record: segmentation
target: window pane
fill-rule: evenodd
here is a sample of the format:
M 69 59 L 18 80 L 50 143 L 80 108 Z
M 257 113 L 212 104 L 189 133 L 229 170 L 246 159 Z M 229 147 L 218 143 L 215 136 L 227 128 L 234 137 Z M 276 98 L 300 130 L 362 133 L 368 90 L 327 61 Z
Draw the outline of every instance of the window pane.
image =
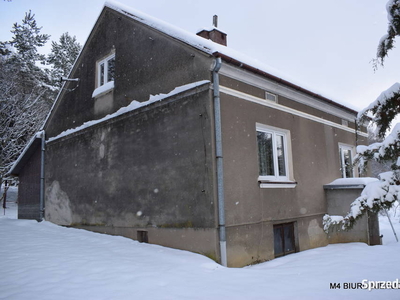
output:
M 266 93 L 266 99 L 276 102 L 276 95 L 270 93 Z
M 283 249 L 282 230 L 282 226 L 274 226 L 274 252 L 275 256 L 278 256 L 283 254 Z
M 104 66 L 105 68 L 104 63 L 102 63 L 101 65 L 100 63 L 100 68 L 99 73 L 100 71 L 100 81 L 99 86 L 105 85 L 104 84 L 104 71 L 105 73 Z
M 272 135 L 271 133 L 259 132 L 257 131 L 258 148 L 259 160 L 259 174 L 262 176 L 271 176 L 275 175 L 274 169 L 273 154 L 273 144 Z
M 294 227 L 292 223 L 290 224 L 285 224 L 284 227 L 284 252 L 286 253 L 295 251 L 294 236 Z
M 277 135 L 276 138 L 277 152 L 278 164 L 278 168 L 279 176 L 286 176 L 285 156 L 284 141 L 284 137 L 281 135 Z
M 348 150 L 343 150 L 343 154 L 344 158 L 343 158 L 345 166 L 345 174 L 346 178 L 353 177 L 353 168 L 352 164 L 351 150 L 347 149 Z
M 107 61 L 108 65 L 107 80 L 107 82 L 113 81 L 114 80 L 115 68 L 115 58 L 111 58 L 111 59 Z

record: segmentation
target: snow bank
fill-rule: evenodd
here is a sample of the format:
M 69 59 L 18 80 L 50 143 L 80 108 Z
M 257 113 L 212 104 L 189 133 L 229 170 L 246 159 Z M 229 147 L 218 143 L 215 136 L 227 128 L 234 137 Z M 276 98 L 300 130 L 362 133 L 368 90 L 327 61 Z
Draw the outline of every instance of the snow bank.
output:
M 0 299 L 26 300 L 60 300 L 81 299 L 90 300 L 115 299 L 119 300 L 130 299 L 208 299 L 212 300 L 229 299 L 272 299 L 276 300 L 289 299 L 363 299 L 399 299 L 399 290 L 380 290 L 344 289 L 344 283 L 360 283 L 363 279 L 393 281 L 399 278 L 400 248 L 399 243 L 371 247 L 361 243 L 337 244 L 289 255 L 272 261 L 241 269 L 226 268 L 201 255 L 148 244 L 142 244 L 126 238 L 104 235 L 83 230 L 61 227 L 45 221 L 40 223 L 35 221 L 0 218 L 0 272 L 1 278 Z M 330 283 L 341 283 L 341 289 L 330 289 Z

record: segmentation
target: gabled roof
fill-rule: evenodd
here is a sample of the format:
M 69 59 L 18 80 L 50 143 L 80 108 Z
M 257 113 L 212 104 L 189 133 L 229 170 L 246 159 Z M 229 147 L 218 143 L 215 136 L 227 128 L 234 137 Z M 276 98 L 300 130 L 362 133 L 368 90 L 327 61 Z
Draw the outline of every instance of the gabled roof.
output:
M 166 34 L 195 48 L 208 54 L 216 57 L 220 57 L 225 61 L 282 84 L 313 97 L 337 106 L 357 115 L 357 111 L 351 108 L 346 104 L 339 103 L 319 94 L 313 92 L 309 89 L 305 88 L 304 84 L 299 83 L 271 67 L 230 48 L 211 41 L 158 19 L 136 10 L 130 7 L 113 0 L 109 0 L 105 2 L 105 6 L 157 30 Z

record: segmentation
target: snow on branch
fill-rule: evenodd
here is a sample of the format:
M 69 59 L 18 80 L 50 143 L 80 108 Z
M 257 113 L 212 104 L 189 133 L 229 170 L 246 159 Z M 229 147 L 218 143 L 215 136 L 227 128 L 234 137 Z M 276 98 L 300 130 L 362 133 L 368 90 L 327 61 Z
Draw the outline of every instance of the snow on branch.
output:
M 330 227 L 335 227 L 339 226 L 343 230 L 351 229 L 354 224 L 366 211 L 377 212 L 383 209 L 387 209 L 391 207 L 395 200 L 399 199 L 400 191 L 400 123 L 396 124 L 390 134 L 386 135 L 387 131 L 391 128 L 392 122 L 400 113 L 400 83 L 396 83 L 385 91 L 373 102 L 369 106 L 359 113 L 358 118 L 362 120 L 368 113 L 372 113 L 372 122 L 377 125 L 376 134 L 383 141 L 375 143 L 368 146 L 360 145 L 357 148 L 357 154 L 354 160 L 362 171 L 365 169 L 369 161 L 374 160 L 380 163 L 391 163 L 391 171 L 379 174 L 379 180 L 367 184 L 359 197 L 352 202 L 349 213 L 345 217 L 325 215 L 323 218 L 324 230 L 328 231 Z
M 366 117 L 370 113 L 372 116 L 372 122 L 377 125 L 375 132 L 375 134 L 382 138 L 384 137 L 391 126 L 391 123 L 400 112 L 400 83 L 395 83 L 388 89 L 380 94 L 380 96 L 367 107 L 363 110 L 358 113 L 358 119 L 362 119 Z
M 380 40 L 378 45 L 376 58 L 373 62 L 375 70 L 378 64 L 382 65 L 384 64 L 384 60 L 388 55 L 389 51 L 394 48 L 394 44 L 396 36 L 400 35 L 400 0 L 389 0 L 386 6 L 388 21 L 388 27 L 387 32 Z

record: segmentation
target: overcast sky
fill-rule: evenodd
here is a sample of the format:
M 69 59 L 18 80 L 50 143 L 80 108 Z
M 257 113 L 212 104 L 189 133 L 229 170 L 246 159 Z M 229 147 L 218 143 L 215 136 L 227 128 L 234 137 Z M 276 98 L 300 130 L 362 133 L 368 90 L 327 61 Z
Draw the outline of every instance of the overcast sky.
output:
M 392 50 L 384 68 L 380 68 L 375 73 L 370 62 L 375 56 L 377 44 L 387 30 L 386 0 L 287 0 L 283 1 L 273 0 L 222 0 L 168 0 L 119 0 L 119 2 L 193 33 L 202 28 L 211 26 L 214 13 L 219 16 L 218 27 L 228 34 L 228 46 L 260 61 L 278 70 L 306 88 L 357 109 L 361 109 L 377 98 L 382 91 L 388 88 L 399 79 L 400 53 L 399 49 Z M 83 45 L 104 5 L 103 0 L 16 0 L 8 1 L 0 0 L 0 41 L 10 40 L 12 25 L 16 22 L 20 23 L 27 11 L 31 10 L 35 14 L 38 25 L 43 27 L 42 33 L 51 34 L 51 40 L 58 40 L 62 33 L 67 32 L 76 36 L 79 42 Z M 49 44 L 42 52 L 48 52 L 51 48 Z

